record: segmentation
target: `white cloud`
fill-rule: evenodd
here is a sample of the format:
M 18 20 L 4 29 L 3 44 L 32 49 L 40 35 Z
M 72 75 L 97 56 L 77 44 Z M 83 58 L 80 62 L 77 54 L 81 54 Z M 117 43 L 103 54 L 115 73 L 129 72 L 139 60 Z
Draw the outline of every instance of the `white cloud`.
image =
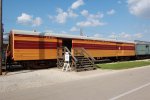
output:
M 32 16 L 25 13 L 22 13 L 21 16 L 17 17 L 17 22 L 24 25 L 28 25 L 31 24 L 32 20 Z
M 137 38 L 142 38 L 143 36 L 143 34 L 141 33 L 138 33 L 134 34 L 134 37 Z
M 36 17 L 34 20 L 33 16 L 30 15 L 25 13 L 22 13 L 21 16 L 17 17 L 17 22 L 20 24 L 25 25 L 27 25 L 36 26 L 34 27 L 39 26 L 42 24 L 42 19 L 40 17 Z
M 76 1 L 71 5 L 71 9 L 76 9 L 81 6 L 84 5 L 84 1 L 82 0 L 78 0 Z
M 61 24 L 66 23 L 66 22 L 68 19 L 69 18 L 74 18 L 78 16 L 77 14 L 72 11 L 74 10 L 69 9 L 65 12 L 66 11 L 62 11 L 64 10 L 60 8 L 57 8 L 56 12 L 59 13 L 55 16 L 54 17 L 49 15 L 49 19 L 53 20 L 53 18 L 56 22 Z
M 67 19 L 68 15 L 69 14 L 65 12 L 60 8 L 58 8 L 57 11 L 58 15 L 55 17 L 56 21 L 56 22 L 61 23 L 65 23 Z
M 116 39 L 117 38 L 117 34 L 113 32 L 114 33 L 112 33 L 107 37 L 109 38 Z
M 112 9 L 106 13 L 109 15 L 112 15 L 116 13 L 117 12 L 113 9 Z
M 42 23 L 42 19 L 40 17 L 36 17 L 33 21 L 33 26 L 40 26 Z
M 119 34 L 119 37 L 123 39 L 130 39 L 131 37 L 131 35 L 127 33 L 123 32 Z
M 130 13 L 134 15 L 146 18 L 150 18 L 150 0 L 128 0 L 128 4 Z
M 80 30 L 76 27 L 72 27 L 70 30 L 71 32 L 75 32 Z
M 83 10 L 82 12 L 81 10 L 81 15 L 85 16 L 85 17 L 89 15 L 89 12 L 87 10 Z
M 98 38 L 99 37 L 104 37 L 102 36 L 104 35 L 100 34 L 96 33 L 98 34 L 93 34 L 95 35 L 93 36 Z
M 82 12 L 81 10 L 81 15 L 82 15 L 87 18 L 91 19 L 94 18 L 94 19 L 103 18 L 104 15 L 99 12 L 96 14 L 91 14 L 87 11 L 89 10 L 83 10 Z
M 61 31 L 61 34 L 67 34 L 67 32 L 65 31 Z
M 68 17 L 73 18 L 73 17 L 77 17 L 78 15 L 77 14 L 72 11 L 74 10 L 68 9 Z
M 74 18 L 78 17 L 78 14 L 75 13 L 74 10 L 83 5 L 84 5 L 84 1 L 82 0 L 78 0 L 73 3 L 72 4 L 68 9 L 69 10 L 63 11 L 63 9 L 59 8 L 57 8 L 56 13 L 57 11 L 57 15 L 55 16 L 48 15 L 50 16 L 48 16 L 50 20 L 54 20 L 58 23 L 62 24 L 66 23 L 69 18 Z
M 96 26 L 102 26 L 106 24 L 106 23 L 101 22 L 100 19 L 103 18 L 104 15 L 98 12 L 97 14 L 90 14 L 87 10 L 83 10 L 82 12 L 81 10 L 81 15 L 85 17 L 87 19 L 85 21 L 77 22 L 76 25 L 82 27 Z
M 121 39 L 126 40 L 130 40 L 132 37 L 132 35 L 124 32 L 118 33 L 119 34 L 112 32 L 114 33 L 112 33 L 108 36 L 109 38 L 121 40 Z
M 119 34 L 112 32 L 114 33 L 111 33 L 108 37 L 113 39 L 122 40 L 133 40 L 138 39 L 143 37 L 143 34 L 142 33 L 130 34 L 125 32 L 117 33 Z
M 97 26 L 101 26 L 105 25 L 105 23 L 98 21 L 100 20 L 94 19 L 90 19 L 92 20 L 88 20 L 79 22 L 78 21 L 76 25 L 82 27 L 88 27 L 93 26 L 93 27 Z
M 3 34 L 3 40 L 8 40 L 9 38 L 9 34 Z

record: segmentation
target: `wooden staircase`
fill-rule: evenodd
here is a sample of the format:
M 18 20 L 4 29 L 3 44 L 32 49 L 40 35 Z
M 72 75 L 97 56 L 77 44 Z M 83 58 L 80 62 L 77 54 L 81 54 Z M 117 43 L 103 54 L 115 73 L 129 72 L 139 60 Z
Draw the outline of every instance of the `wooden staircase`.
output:
M 76 71 L 82 71 L 91 70 L 95 70 L 96 68 L 89 60 L 89 59 L 83 56 L 76 56 L 77 60 L 78 60 L 77 65 Z
M 58 68 L 62 68 L 64 64 L 65 61 L 64 57 L 65 59 L 64 55 L 65 57 L 65 52 L 68 52 L 70 57 L 70 63 L 72 70 L 75 70 L 77 65 L 76 64 L 78 61 L 72 54 L 68 48 L 66 47 L 58 47 L 57 50 L 57 66 Z
M 79 71 L 94 70 L 96 69 L 96 65 L 94 63 L 96 60 L 91 56 L 90 56 L 84 48 L 75 48 L 71 49 L 73 50 L 73 53 L 71 53 L 67 47 L 61 47 L 57 48 L 57 66 L 58 68 L 62 68 L 65 60 L 64 61 L 64 56 L 65 52 L 68 52 L 70 56 L 70 63 L 72 70 L 74 70 L 78 72 Z

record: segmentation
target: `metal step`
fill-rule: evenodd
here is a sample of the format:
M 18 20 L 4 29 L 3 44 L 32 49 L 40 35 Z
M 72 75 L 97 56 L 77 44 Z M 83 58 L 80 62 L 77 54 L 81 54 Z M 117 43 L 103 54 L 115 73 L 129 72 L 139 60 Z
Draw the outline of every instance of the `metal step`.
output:
M 85 65 L 82 67 L 87 67 L 88 68 L 89 67 L 93 67 L 93 65 Z
M 89 58 L 87 58 L 83 56 L 76 56 L 76 58 L 77 58 L 79 62 L 78 61 L 76 71 L 82 71 L 87 70 L 91 70 L 95 69 L 95 68 L 88 59 Z
M 91 65 L 91 62 L 89 61 L 80 61 L 83 63 L 90 63 Z

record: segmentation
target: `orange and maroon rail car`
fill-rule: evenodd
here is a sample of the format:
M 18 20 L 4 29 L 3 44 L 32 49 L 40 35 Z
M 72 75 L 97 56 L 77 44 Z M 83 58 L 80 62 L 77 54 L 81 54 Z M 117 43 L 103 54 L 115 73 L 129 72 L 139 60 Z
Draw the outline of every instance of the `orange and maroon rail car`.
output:
M 104 59 L 102 58 L 110 58 L 110 59 L 118 57 L 131 57 L 135 56 L 135 44 L 131 42 L 124 42 L 112 40 L 108 40 L 96 38 L 89 37 L 83 36 L 78 36 L 68 35 L 58 34 L 44 33 L 29 31 L 16 30 L 12 30 L 10 33 L 9 48 L 12 54 L 12 57 L 14 61 L 20 62 L 24 64 L 30 64 L 32 67 L 32 63 L 34 60 L 34 63 L 39 63 L 40 61 L 46 63 L 50 65 L 54 61 L 56 65 L 57 53 L 57 47 L 65 46 L 69 48 L 73 54 L 73 48 L 77 48 L 81 47 L 85 49 L 92 57 Z
M 73 48 L 76 47 L 81 47 L 85 48 L 88 53 L 94 57 L 103 59 L 104 58 L 109 58 L 124 57 L 128 57 L 135 56 L 135 45 L 134 43 L 124 42 L 113 41 L 103 40 L 97 40 L 81 39 L 73 39 L 72 42 Z

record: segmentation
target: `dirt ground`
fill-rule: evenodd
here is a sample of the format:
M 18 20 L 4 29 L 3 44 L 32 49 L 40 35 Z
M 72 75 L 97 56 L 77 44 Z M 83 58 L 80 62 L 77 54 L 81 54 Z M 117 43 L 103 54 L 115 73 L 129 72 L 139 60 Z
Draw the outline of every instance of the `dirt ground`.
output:
M 62 72 L 62 70 L 57 68 L 49 68 L 49 69 L 31 70 L 23 70 L 11 72 L 6 73 L 2 73 L 4 74 L 0 76 L 0 93 L 2 93 L 14 91 L 20 89 L 24 89 L 38 87 L 49 85 L 53 85 L 59 83 L 66 82 L 88 78 L 99 76 L 112 74 L 113 73 L 120 72 L 120 70 L 105 70 L 100 69 L 88 71 L 77 72 L 73 71 L 69 72 Z M 147 59 L 147 61 L 150 61 L 150 59 Z
M 36 70 L 25 70 L 13 72 L 9 72 L 5 75 L 0 76 L 0 93 L 2 93 L 14 91 L 20 89 L 24 89 L 28 88 L 39 87 L 43 86 L 56 84 L 58 83 L 71 81 L 75 80 L 79 80 L 84 78 L 88 78 L 105 74 L 108 74 L 115 71 L 109 70 L 103 70 L 99 69 L 90 71 L 76 72 L 73 71 L 69 72 L 62 72 L 62 70 L 61 69 L 53 68 L 48 68 L 50 69 Z

